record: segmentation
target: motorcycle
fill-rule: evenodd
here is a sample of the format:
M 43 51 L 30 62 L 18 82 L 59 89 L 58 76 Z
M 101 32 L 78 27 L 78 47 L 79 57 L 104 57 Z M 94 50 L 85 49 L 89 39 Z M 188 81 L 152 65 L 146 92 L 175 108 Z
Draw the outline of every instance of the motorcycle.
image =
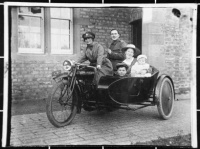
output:
M 151 66 L 152 68 L 152 73 L 151 77 L 127 77 L 123 78 L 116 76 L 105 76 L 101 77 L 97 85 L 94 82 L 94 78 L 97 70 L 96 67 L 91 66 L 86 64 L 75 63 L 69 60 L 66 60 L 63 62 L 64 72 L 60 70 L 52 72 L 52 78 L 56 83 L 46 103 L 46 113 L 48 118 L 52 125 L 56 127 L 61 127 L 66 126 L 70 124 L 74 118 L 76 114 L 80 114 L 82 109 L 86 111 L 105 110 L 110 112 L 119 109 L 133 110 L 133 111 L 149 106 L 153 106 L 157 105 L 159 115 L 163 119 L 169 119 L 172 115 L 173 108 L 175 96 L 174 85 L 172 80 L 170 76 L 163 74 L 159 75 L 159 71 L 155 67 Z

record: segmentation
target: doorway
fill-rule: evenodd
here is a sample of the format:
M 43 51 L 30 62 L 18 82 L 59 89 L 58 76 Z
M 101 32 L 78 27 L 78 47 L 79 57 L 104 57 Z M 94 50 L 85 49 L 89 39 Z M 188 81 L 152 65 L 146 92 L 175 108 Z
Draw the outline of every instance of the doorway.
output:
M 131 41 L 135 46 L 141 50 L 142 53 L 142 19 L 137 19 L 139 20 L 136 20 L 130 23 L 131 27 Z

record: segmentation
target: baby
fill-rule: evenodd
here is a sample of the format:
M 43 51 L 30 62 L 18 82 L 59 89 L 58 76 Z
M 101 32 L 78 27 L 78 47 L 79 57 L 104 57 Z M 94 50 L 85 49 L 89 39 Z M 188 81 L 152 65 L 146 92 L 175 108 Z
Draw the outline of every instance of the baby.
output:
M 131 71 L 131 77 L 150 77 L 151 75 L 151 73 L 149 73 L 150 67 L 150 65 L 146 63 L 146 61 L 147 57 L 144 55 L 139 55 L 137 58 L 137 62 L 132 66 Z
M 119 63 L 116 65 L 117 71 L 116 75 L 122 77 L 127 77 L 128 75 L 127 76 L 128 65 L 124 63 Z

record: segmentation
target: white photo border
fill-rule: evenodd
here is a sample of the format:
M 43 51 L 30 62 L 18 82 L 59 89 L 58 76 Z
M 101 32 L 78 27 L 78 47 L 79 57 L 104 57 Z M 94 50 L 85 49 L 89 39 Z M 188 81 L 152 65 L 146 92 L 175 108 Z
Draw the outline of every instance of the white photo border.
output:
M 106 8 L 114 7 L 112 8 L 119 7 L 150 7 L 154 8 L 159 7 L 176 7 L 176 6 L 180 8 L 183 7 L 189 7 L 193 8 L 194 12 L 193 13 L 193 35 L 192 64 L 193 68 L 192 66 L 193 71 L 192 71 L 191 92 L 191 127 L 192 143 L 192 147 L 196 148 L 197 146 L 197 108 L 196 103 L 197 99 L 196 94 L 196 46 L 196 40 L 197 20 L 197 4 L 192 4 L 188 3 L 182 4 L 174 3 L 176 4 L 88 4 L 81 4 L 65 3 L 59 4 L 61 3 L 52 3 L 54 4 L 48 3 L 42 3 L 12 2 L 5 2 L 4 5 L 4 66 L 8 65 L 9 59 L 9 30 L 8 23 L 9 25 L 8 15 L 9 7 L 12 6 L 32 6 L 53 7 L 89 7 L 102 7 Z M 8 70 L 4 75 L 4 84 L 3 105 L 3 121 L 2 142 L 2 147 L 6 147 L 7 146 L 6 141 L 7 143 L 7 131 L 8 122 L 7 124 L 8 116 L 8 85 L 9 81 Z

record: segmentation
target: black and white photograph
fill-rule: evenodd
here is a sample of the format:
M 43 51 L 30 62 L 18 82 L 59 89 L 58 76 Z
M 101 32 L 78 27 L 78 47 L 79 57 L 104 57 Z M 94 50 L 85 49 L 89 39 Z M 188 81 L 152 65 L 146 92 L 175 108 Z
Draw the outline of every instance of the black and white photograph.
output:
M 4 63 L 10 66 L 10 84 L 9 88 L 10 98 L 4 98 L 4 108 L 10 110 L 10 114 L 3 117 L 10 119 L 9 128 L 4 137 L 9 136 L 9 146 L 15 147 L 22 146 L 72 146 L 76 145 L 87 146 L 164 146 L 193 147 L 197 146 L 196 117 L 196 34 L 197 4 L 163 4 L 158 5 L 138 4 L 57 4 L 31 3 L 8 3 L 4 4 L 5 32 L 5 53 L 7 57 Z

